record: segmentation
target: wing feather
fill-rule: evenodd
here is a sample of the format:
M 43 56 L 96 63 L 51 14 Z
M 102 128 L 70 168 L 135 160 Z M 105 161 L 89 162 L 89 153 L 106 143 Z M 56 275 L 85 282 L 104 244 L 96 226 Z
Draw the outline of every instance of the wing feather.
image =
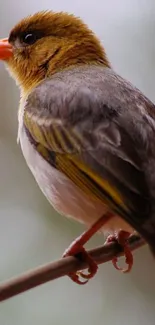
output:
M 67 74 L 59 84 L 59 79 L 54 78 L 43 83 L 30 94 L 25 105 L 24 124 L 30 135 L 39 146 L 39 152 L 50 164 L 50 157 L 54 152 L 55 158 L 55 168 L 61 171 L 91 198 L 102 201 L 106 205 L 113 211 L 121 216 L 131 223 L 135 222 L 140 223 L 148 212 L 148 206 L 149 194 L 145 178 L 143 163 L 138 149 L 137 144 L 141 143 L 142 148 L 146 145 L 140 128 L 137 127 L 138 123 L 144 124 L 144 120 L 138 107 L 143 107 L 144 112 L 146 105 L 146 99 L 139 95 L 139 92 L 122 81 L 108 75 L 103 79 L 95 74 L 92 84 L 89 77 L 81 80 L 81 85 L 76 88 L 76 84 L 79 84 L 77 76 L 75 72 L 73 86 L 70 90 L 70 82 L 67 83 Z M 43 102 L 41 95 L 43 90 L 48 93 L 47 100 L 45 94 Z M 133 122 L 132 111 L 136 111 L 135 116 L 135 121 Z M 123 87 L 125 95 L 122 96 L 122 87 Z M 109 86 L 109 78 L 111 78 L 110 89 Z M 110 102 L 109 96 L 113 96 Z M 100 83 L 96 86 L 99 78 Z M 57 100 L 60 104 L 58 109 Z M 89 87 L 85 88 L 88 82 Z

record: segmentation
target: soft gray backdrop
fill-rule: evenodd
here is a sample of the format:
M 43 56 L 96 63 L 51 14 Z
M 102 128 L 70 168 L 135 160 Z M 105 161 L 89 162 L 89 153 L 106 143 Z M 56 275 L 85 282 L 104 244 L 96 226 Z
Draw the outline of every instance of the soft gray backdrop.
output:
M 10 79 L 2 64 L 0 64 L 0 280 L 4 280 L 43 263 L 59 258 L 71 241 L 84 230 L 82 226 L 68 220 L 55 213 L 41 193 L 31 175 L 16 143 L 17 123 L 17 111 L 19 96 L 19 92 L 13 80 Z M 116 324 L 153 325 L 155 321 L 155 265 L 146 246 L 136 253 L 133 271 L 130 275 L 123 275 L 114 270 L 110 263 L 101 266 L 95 279 L 84 287 L 79 287 L 71 282 L 67 277 L 45 285 L 14 298 L 0 305 L 0 325 L 43 325 L 72 324 L 107 325 Z M 155 0 L 104 0 L 100 1 L 92 0 L 48 0 L 38 1 L 2 0 L 0 11 L 0 37 L 6 37 L 9 31 L 17 21 L 26 15 L 42 9 L 65 10 L 81 16 L 98 35 L 103 42 L 113 66 L 120 74 L 130 80 L 144 92 L 150 99 L 155 100 L 155 16 Z M 92 247 L 103 242 L 102 236 L 96 236 L 88 246 Z

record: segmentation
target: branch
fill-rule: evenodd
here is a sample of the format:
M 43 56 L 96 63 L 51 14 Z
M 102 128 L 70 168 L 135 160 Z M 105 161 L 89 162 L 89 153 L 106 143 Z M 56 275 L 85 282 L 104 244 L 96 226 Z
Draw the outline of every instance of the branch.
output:
M 75 272 L 87 268 L 87 264 L 81 261 L 74 257 L 66 257 L 59 260 L 45 265 L 38 268 L 25 273 L 18 277 L 9 280 L 5 282 L 0 285 L 0 302 L 10 298 L 33 288 L 40 285 L 52 280 L 62 277 L 66 275 L 70 272 Z M 116 243 L 110 243 L 103 246 L 94 249 L 89 251 L 88 252 L 95 261 L 99 264 L 104 263 L 111 260 L 115 256 L 121 256 L 123 253 L 121 247 Z M 129 239 L 130 250 L 134 250 L 144 245 L 145 241 L 141 237 L 136 235 L 132 235 Z

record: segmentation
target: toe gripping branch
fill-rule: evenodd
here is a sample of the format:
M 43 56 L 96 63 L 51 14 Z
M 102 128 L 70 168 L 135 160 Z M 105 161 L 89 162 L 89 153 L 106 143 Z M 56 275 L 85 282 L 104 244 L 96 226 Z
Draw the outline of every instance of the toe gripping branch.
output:
M 97 264 L 93 259 L 87 252 L 83 246 L 88 242 L 90 238 L 114 216 L 112 213 L 108 212 L 97 221 L 86 231 L 73 242 L 65 252 L 64 251 L 63 257 L 70 256 L 74 256 L 87 263 L 88 265 L 88 272 L 86 273 L 82 271 L 79 271 L 75 273 L 69 273 L 68 275 L 72 280 L 78 284 L 83 285 L 87 283 L 90 278 L 93 278 L 96 273 L 98 269 L 98 265 Z M 125 270 L 120 268 L 117 264 L 117 257 L 115 257 L 112 261 L 113 264 L 116 269 L 125 273 L 130 271 L 132 267 L 133 263 L 133 257 L 129 247 L 127 241 L 130 236 L 130 233 L 124 231 L 120 231 L 120 232 L 114 235 L 107 238 L 106 243 L 117 241 L 119 245 L 121 245 L 123 249 L 125 257 L 126 257 L 126 262 L 128 266 Z

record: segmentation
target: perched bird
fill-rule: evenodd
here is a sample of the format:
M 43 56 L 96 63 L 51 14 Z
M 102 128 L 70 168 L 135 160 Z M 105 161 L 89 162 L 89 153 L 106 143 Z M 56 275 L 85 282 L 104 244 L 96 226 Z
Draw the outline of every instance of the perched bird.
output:
M 127 271 L 131 268 L 132 258 L 126 240 L 134 229 L 148 242 L 152 250 L 155 251 L 155 146 L 154 142 L 155 132 L 155 105 L 137 89 L 114 72 L 109 62 L 104 49 L 95 35 L 78 17 L 65 13 L 55 13 L 51 11 L 43 11 L 35 14 L 24 19 L 13 28 L 8 38 L 0 41 L 0 57 L 7 65 L 9 71 L 15 79 L 21 90 L 21 97 L 18 115 L 19 124 L 18 137 L 24 157 L 40 188 L 54 208 L 61 213 L 87 225 L 89 229 L 76 240 L 63 255 L 78 254 L 89 263 L 89 274 L 79 273 L 69 275 L 73 280 L 79 284 L 87 282 L 97 271 L 97 265 L 86 252 L 83 246 L 96 231 L 110 232 L 123 245 L 129 266 Z

